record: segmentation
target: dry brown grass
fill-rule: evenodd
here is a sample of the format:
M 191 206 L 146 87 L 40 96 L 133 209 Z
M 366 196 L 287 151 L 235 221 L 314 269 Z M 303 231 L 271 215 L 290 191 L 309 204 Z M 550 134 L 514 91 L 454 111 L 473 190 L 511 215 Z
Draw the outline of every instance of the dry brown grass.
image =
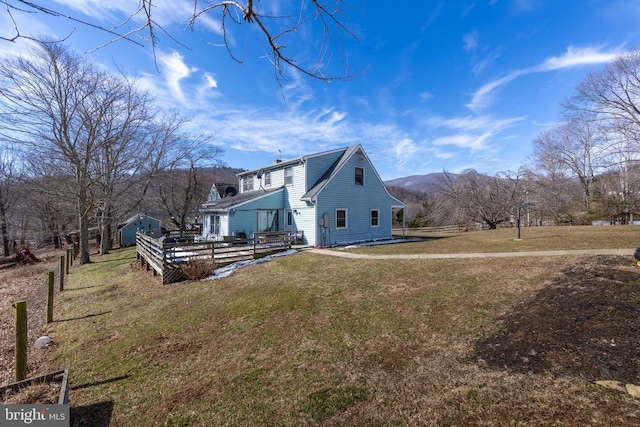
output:
M 4 404 L 19 404 L 23 405 L 34 404 L 57 404 L 61 390 L 61 384 L 58 382 L 47 382 L 32 385 L 24 388 L 8 396 L 0 396 L 0 401 Z
M 42 355 L 48 350 L 36 350 L 32 346 L 40 336 L 47 334 L 48 328 L 46 324 L 47 275 L 49 271 L 54 271 L 59 265 L 59 258 L 64 252 L 52 250 L 40 250 L 35 253 L 41 261 L 32 265 L 17 266 L 0 271 L 0 384 L 12 383 L 15 379 L 14 360 L 15 309 L 12 304 L 19 301 L 27 301 L 28 329 L 28 357 L 27 376 L 30 377 L 45 373 L 51 368 L 46 362 Z M 58 281 L 54 291 L 58 294 Z
M 57 342 L 55 363 L 70 367 L 72 407 L 98 406 L 92 415 L 117 426 L 178 425 L 215 426 L 311 425 L 342 426 L 432 425 L 436 426 L 501 425 L 537 426 L 542 425 L 640 425 L 640 404 L 627 395 L 594 386 L 592 380 L 572 372 L 516 372 L 508 367 L 488 366 L 475 359 L 476 343 L 505 330 L 504 319 L 535 297 L 570 266 L 577 272 L 583 259 L 574 257 L 449 260 L 351 260 L 301 253 L 240 270 L 224 280 L 166 285 L 133 267 L 134 251 L 127 250 L 104 257 L 74 272 L 58 306 L 52 335 Z
M 634 248 L 640 244 L 640 226 L 626 226 L 573 226 L 551 227 L 522 227 L 520 235 L 521 239 L 517 240 L 517 228 L 510 228 L 460 233 L 425 233 L 408 229 L 406 235 L 410 237 L 419 237 L 429 240 L 422 242 L 408 243 L 400 245 L 388 245 L 361 247 L 353 250 L 359 253 L 382 254 L 443 253 L 496 252 L 514 252 L 579 249 L 601 249 Z

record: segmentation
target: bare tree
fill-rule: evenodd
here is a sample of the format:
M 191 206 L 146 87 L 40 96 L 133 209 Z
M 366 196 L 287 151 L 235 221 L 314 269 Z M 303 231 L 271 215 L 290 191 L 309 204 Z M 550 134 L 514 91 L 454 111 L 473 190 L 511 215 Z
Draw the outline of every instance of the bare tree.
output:
M 109 251 L 116 222 L 126 209 L 123 205 L 117 202 L 127 193 L 138 192 L 139 200 L 144 196 L 149 182 L 156 174 L 148 169 L 159 163 L 154 157 L 165 155 L 156 142 L 157 124 L 147 95 L 135 89 L 135 82 L 123 77 L 109 79 L 104 91 L 92 113 L 93 117 L 88 117 L 86 123 L 91 130 L 100 136 L 101 142 L 91 159 L 90 174 L 94 204 L 99 217 L 100 235 L 100 253 L 105 254 Z
M 18 184 L 20 177 L 18 169 L 18 164 L 15 153 L 11 150 L 4 147 L 0 149 L 0 231 L 2 238 L 2 244 L 4 256 L 9 256 L 11 252 L 9 241 L 9 217 L 14 206 L 18 192 Z
M 491 229 L 495 229 L 499 224 L 509 221 L 513 208 L 522 203 L 518 182 L 519 176 L 510 172 L 499 173 L 493 176 L 482 175 L 474 170 L 468 170 L 455 176 L 445 172 L 437 191 L 442 195 L 449 205 L 448 210 L 454 215 L 462 216 L 468 221 L 475 223 L 480 222 L 485 224 Z
M 563 103 L 563 107 L 568 111 L 574 111 L 587 112 L 592 117 L 605 124 L 610 128 L 615 127 L 619 133 L 629 132 L 635 136 L 640 128 L 640 51 L 634 51 L 620 56 L 613 62 L 604 66 L 602 70 L 587 75 L 577 87 L 573 96 Z
M 555 159 L 549 156 L 538 159 L 533 169 L 523 168 L 523 176 L 527 183 L 528 197 L 530 204 L 530 210 L 535 220 L 539 223 L 551 219 L 555 224 L 566 223 L 577 223 L 578 219 L 574 217 L 584 209 L 582 185 Z
M 167 216 L 176 227 L 182 232 L 186 231 L 189 218 L 195 216 L 200 205 L 206 201 L 206 197 L 211 186 L 211 182 L 205 182 L 203 169 L 218 164 L 221 148 L 210 144 L 208 138 L 203 136 L 195 139 L 183 139 L 183 145 L 180 150 L 181 154 L 176 157 L 178 161 L 159 176 L 157 184 L 158 199 Z
M 544 131 L 534 139 L 534 162 L 540 168 L 554 173 L 567 172 L 576 177 L 582 185 L 584 206 L 587 211 L 590 206 L 591 193 L 595 175 L 598 170 L 603 171 L 605 166 L 604 161 L 606 148 L 601 128 L 591 114 L 577 113 L 568 120 L 559 124 L 553 128 Z
M 5 113 L 1 118 L 3 126 L 0 135 L 6 140 L 16 143 L 25 150 L 24 160 L 28 163 L 30 172 L 37 177 L 54 176 L 71 176 L 75 179 L 71 188 L 42 187 L 42 192 L 52 192 L 62 199 L 73 197 L 79 226 L 80 263 L 89 263 L 89 229 L 92 212 L 100 201 L 102 212 L 108 212 L 117 183 L 116 178 L 137 173 L 136 165 L 147 160 L 136 155 L 153 149 L 138 139 L 138 129 L 149 120 L 144 97 L 135 95 L 131 84 L 101 71 L 72 53 L 62 45 L 54 43 L 41 43 L 30 58 L 9 58 L 0 63 L 0 103 Z M 47 180 L 35 179 L 35 183 L 47 183 Z
M 621 56 L 598 71 L 590 74 L 577 86 L 574 95 L 563 103 L 564 108 L 571 116 L 589 117 L 588 127 L 585 122 L 579 124 L 579 129 L 590 129 L 592 123 L 597 127 L 596 131 L 600 136 L 600 166 L 595 170 L 611 172 L 615 169 L 618 179 L 614 180 L 607 176 L 607 189 L 600 197 L 610 197 L 608 204 L 618 206 L 622 215 L 630 219 L 636 203 L 632 188 L 638 185 L 631 180 L 635 175 L 631 173 L 632 166 L 640 157 L 640 51 L 634 51 Z M 610 196 L 615 193 L 617 201 L 613 204 Z M 618 188 L 611 188 L 618 181 Z
M 209 40 L 209 44 L 225 48 L 232 59 L 243 63 L 248 41 L 259 34 L 263 43 L 263 54 L 274 68 L 276 79 L 288 78 L 287 69 L 294 69 L 309 77 L 326 81 L 349 78 L 352 74 L 348 67 L 348 39 L 357 40 L 356 35 L 345 25 L 344 2 L 340 0 L 323 1 L 317 0 L 301 0 L 297 7 L 292 5 L 283 6 L 284 12 L 279 12 L 281 4 L 250 0 L 201 2 L 194 0 L 191 15 L 182 17 L 192 30 L 203 20 L 217 19 L 220 24 L 219 40 Z M 22 38 L 37 40 L 36 36 L 23 32 L 17 23 L 16 16 L 21 13 L 36 13 L 65 18 L 75 23 L 94 28 L 107 34 L 111 38 L 100 47 L 121 40 L 142 45 L 137 36 L 141 34 L 150 41 L 154 54 L 161 34 L 178 43 L 177 39 L 155 18 L 159 7 L 169 7 L 169 4 L 159 5 L 151 0 L 140 0 L 137 5 L 128 10 L 123 21 L 112 25 L 104 25 L 95 21 L 65 14 L 52 7 L 47 7 L 43 1 L 12 0 L 2 0 L 6 13 L 14 25 L 7 35 L 0 33 L 0 40 L 12 42 Z M 247 43 L 238 49 L 236 40 L 245 27 Z M 331 68 L 334 56 L 339 58 L 341 73 L 334 73 Z M 313 30 L 318 30 L 321 35 L 313 40 L 304 39 Z M 309 61 L 298 59 L 310 57 L 306 53 L 309 48 L 315 52 Z M 296 55 L 304 50 L 305 55 Z

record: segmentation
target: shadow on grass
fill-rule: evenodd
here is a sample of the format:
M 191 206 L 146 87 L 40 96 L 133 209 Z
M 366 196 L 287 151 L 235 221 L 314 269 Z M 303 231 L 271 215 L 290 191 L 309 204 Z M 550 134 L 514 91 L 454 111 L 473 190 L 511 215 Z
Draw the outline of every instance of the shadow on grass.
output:
M 104 311 L 106 312 L 102 312 L 93 314 L 88 314 L 88 315 L 65 319 L 54 320 L 54 322 L 67 322 L 72 321 L 85 319 L 99 316 L 107 314 L 112 313 L 112 311 Z
M 117 377 L 116 377 L 105 380 L 82 384 L 74 386 L 69 388 L 71 390 L 79 390 L 91 387 L 98 386 L 115 382 L 127 379 L 131 377 L 131 375 L 125 375 Z
M 114 401 L 104 401 L 88 405 L 78 406 L 70 406 L 70 416 L 71 420 L 70 425 L 73 427 L 106 427 L 110 425 L 114 405 Z
M 79 287 L 71 288 L 65 288 L 65 291 L 70 292 L 88 289 L 95 288 L 101 288 L 105 286 L 103 285 L 94 285 L 92 286 Z

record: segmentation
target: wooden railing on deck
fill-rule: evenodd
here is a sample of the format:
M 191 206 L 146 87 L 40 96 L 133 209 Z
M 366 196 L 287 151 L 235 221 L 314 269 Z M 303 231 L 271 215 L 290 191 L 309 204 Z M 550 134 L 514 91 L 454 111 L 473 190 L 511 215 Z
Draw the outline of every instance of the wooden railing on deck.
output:
M 291 248 L 293 238 L 290 232 L 261 232 L 248 239 L 240 239 L 220 241 L 183 241 L 179 238 L 175 239 L 170 243 L 165 243 L 141 233 L 136 234 L 137 261 L 148 270 L 153 270 L 153 274 L 162 276 L 163 284 L 176 282 L 187 278 L 181 270 L 181 265 L 188 261 L 213 259 L 218 265 L 258 258 Z

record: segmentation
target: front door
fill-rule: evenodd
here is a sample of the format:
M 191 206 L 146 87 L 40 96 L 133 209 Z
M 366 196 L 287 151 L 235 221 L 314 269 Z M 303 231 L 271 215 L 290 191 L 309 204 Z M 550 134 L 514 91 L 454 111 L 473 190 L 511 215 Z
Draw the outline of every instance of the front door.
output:
M 293 216 L 293 211 L 290 209 L 285 209 L 284 212 L 285 215 L 284 230 L 289 232 L 293 231 L 293 223 L 294 225 Z

